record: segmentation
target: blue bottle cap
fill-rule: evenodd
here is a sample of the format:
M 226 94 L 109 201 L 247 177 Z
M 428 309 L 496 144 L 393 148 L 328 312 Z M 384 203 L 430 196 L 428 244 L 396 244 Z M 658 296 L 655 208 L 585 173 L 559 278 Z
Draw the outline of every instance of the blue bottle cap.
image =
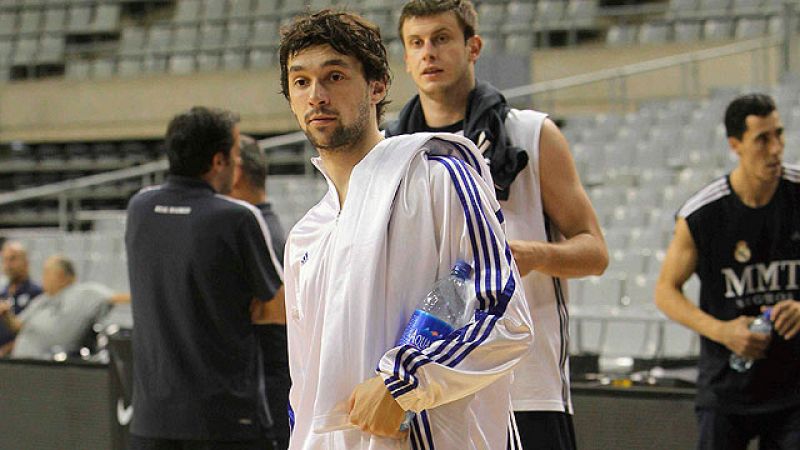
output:
M 773 320 L 771 318 L 772 309 L 771 307 L 765 309 L 762 314 L 765 319 L 769 321 Z
M 461 259 L 458 259 L 452 269 L 451 274 L 454 275 L 463 280 L 466 280 L 471 275 L 472 271 L 472 267 L 465 261 Z

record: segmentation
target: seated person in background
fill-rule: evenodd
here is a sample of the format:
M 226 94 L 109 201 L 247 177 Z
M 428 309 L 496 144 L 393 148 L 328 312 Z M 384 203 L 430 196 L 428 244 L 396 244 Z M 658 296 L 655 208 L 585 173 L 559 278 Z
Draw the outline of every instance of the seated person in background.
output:
M 17 317 L 13 312 L 11 306 L 7 301 L 0 305 L 0 316 L 17 335 L 11 350 L 11 356 L 19 358 L 50 358 L 55 350 L 69 352 L 78 349 L 82 340 L 93 324 L 114 303 L 130 302 L 129 294 L 116 294 L 106 287 L 95 283 L 76 283 L 76 276 L 73 263 L 62 255 L 53 255 L 44 262 L 42 281 L 44 293 L 38 297 Z
M 30 280 L 29 275 L 29 263 L 26 248 L 18 241 L 6 241 L 2 246 L 2 269 L 9 282 L 0 292 L 0 300 L 8 300 L 14 314 L 19 315 L 26 307 L 30 301 L 42 293 L 41 287 Z M 14 339 L 14 332 L 7 327 L 4 322 L 0 320 L 0 348 Z

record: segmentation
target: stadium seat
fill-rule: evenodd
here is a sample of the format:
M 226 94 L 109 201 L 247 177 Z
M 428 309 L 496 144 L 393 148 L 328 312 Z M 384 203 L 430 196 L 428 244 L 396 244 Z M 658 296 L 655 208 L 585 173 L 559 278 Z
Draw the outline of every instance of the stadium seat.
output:
M 13 36 L 16 32 L 16 28 L 17 16 L 16 12 L 10 11 L 4 11 L 0 16 L 0 36 Z
M 137 57 L 121 57 L 118 62 L 118 75 L 122 77 L 132 77 L 139 76 L 142 71 L 142 63 L 141 58 Z
M 703 27 L 703 36 L 705 40 L 723 40 L 732 38 L 733 24 L 732 19 L 707 19 Z
M 665 248 L 667 243 L 665 238 L 665 234 L 661 225 L 651 223 L 648 226 L 632 230 L 628 234 L 628 248 L 635 251 L 639 251 L 648 250 L 653 251 Z M 651 215 L 651 221 L 653 220 Z
M 194 59 L 191 55 L 185 54 L 175 54 L 170 57 L 168 69 L 170 73 L 175 74 L 188 74 L 194 72 Z
M 245 48 L 250 42 L 250 22 L 232 22 L 227 24 L 227 31 L 225 41 L 226 48 Z
M 737 15 L 749 14 L 758 12 L 762 4 L 762 0 L 733 0 L 732 8 L 733 12 Z
M 650 275 L 637 275 L 626 279 L 625 285 L 625 295 L 623 298 L 623 303 L 637 308 L 641 308 L 644 310 L 655 311 L 654 294 L 656 284 L 658 277 Z
M 219 54 L 215 52 L 202 52 L 197 54 L 196 58 L 197 70 L 206 72 L 219 70 Z
M 223 44 L 224 29 L 221 24 L 204 24 L 200 30 L 200 49 L 207 50 L 217 50 L 222 48 Z
M 508 3 L 507 10 L 507 18 L 504 22 L 503 31 L 507 33 L 515 31 L 530 31 L 534 25 L 535 11 L 535 3 L 528 1 L 512 1 Z
M 494 34 L 487 33 L 481 35 L 483 39 L 483 46 L 482 51 L 486 54 L 490 54 L 501 53 L 504 49 L 504 41 L 501 36 Z
M 248 57 L 249 62 L 248 67 L 255 69 L 260 69 L 270 67 L 274 64 L 274 57 L 275 51 L 271 49 L 261 49 L 258 48 L 250 50 Z
M 767 30 L 767 23 L 765 19 L 761 18 L 742 18 L 737 21 L 734 36 L 737 39 L 751 39 L 765 35 Z
M 579 28 L 591 28 L 597 16 L 598 4 L 598 0 L 569 0 L 566 9 L 566 19 L 570 22 L 571 26 Z
M 670 26 L 668 23 L 660 22 L 647 22 L 640 27 L 639 34 L 639 43 L 644 44 L 661 44 L 666 43 L 669 39 Z
M 730 7 L 731 1 L 729 0 L 700 0 L 699 9 L 706 14 L 710 13 L 717 14 L 723 14 L 727 13 Z
M 13 65 L 25 65 L 33 63 L 35 55 L 38 49 L 38 40 L 34 38 L 20 38 L 16 43 L 16 47 L 14 52 L 13 61 Z
M 180 0 L 177 5 L 177 7 L 173 21 L 178 24 L 183 23 L 194 23 L 200 19 L 200 9 L 201 5 L 199 0 Z
M 506 54 L 529 55 L 534 46 L 534 36 L 531 34 L 523 34 L 519 34 L 509 35 L 505 37 L 505 46 L 504 50 Z
M 698 7 L 699 0 L 669 0 L 669 11 L 674 14 L 689 13 L 696 11 Z
M 74 5 L 69 8 L 67 23 L 67 29 L 71 32 L 81 32 L 85 33 L 89 28 L 92 16 L 92 7 L 87 5 Z
M 149 29 L 147 47 L 147 51 L 160 54 L 165 52 L 170 48 L 172 39 L 172 28 L 165 26 L 154 26 Z
M 506 18 L 505 11 L 506 5 L 503 3 L 481 3 L 477 8 L 477 12 L 480 19 L 481 32 L 489 33 L 497 31 Z
M 252 43 L 256 46 L 272 45 L 277 42 L 279 37 L 278 32 L 278 23 L 272 19 L 259 19 L 254 23 L 253 30 L 253 36 Z
M 98 58 L 93 61 L 92 66 L 92 78 L 101 79 L 105 79 L 110 78 L 114 75 L 115 71 L 115 64 L 113 60 L 108 58 Z
M 701 39 L 700 38 L 702 33 L 702 23 L 698 20 L 680 20 L 675 23 L 674 28 L 674 42 L 695 42 Z
M 198 30 L 196 26 L 182 26 L 177 28 L 173 32 L 173 36 L 171 48 L 172 52 L 188 51 L 196 49 L 197 42 Z
M 252 13 L 252 0 L 228 0 L 230 1 L 228 13 L 228 17 L 235 18 L 250 18 Z
M 122 56 L 142 54 L 141 53 L 144 47 L 145 39 L 145 29 L 136 27 L 127 27 L 122 30 L 119 46 L 119 54 Z
M 601 277 L 589 277 L 583 285 L 581 297 L 583 305 L 590 306 L 604 305 L 609 306 L 619 306 L 622 295 L 622 279 L 618 275 L 611 274 Z
M 120 14 L 121 12 L 119 4 L 99 4 L 95 12 L 94 19 L 91 24 L 91 30 L 95 32 L 108 32 L 117 30 L 119 26 Z
M 0 40 L 0 66 L 6 67 L 10 64 L 11 60 L 11 55 L 13 51 L 14 45 L 13 41 L 7 40 Z
M 699 337 L 695 332 L 688 328 L 675 322 L 668 321 L 663 324 L 662 349 L 659 356 L 670 358 L 683 358 L 696 357 L 699 353 Z
M 277 11 L 278 0 L 255 0 L 255 16 L 263 16 L 273 14 Z
M 203 0 L 202 15 L 202 19 L 206 21 L 216 21 L 224 19 L 226 15 L 226 2 L 218 0 Z
M 569 300 L 571 304 L 582 304 L 582 289 L 585 282 L 585 278 L 568 278 L 568 284 Z
M 785 22 L 784 18 L 776 15 L 777 16 L 771 16 L 768 20 L 767 30 L 769 35 L 783 35 Z
M 605 334 L 600 352 L 603 357 L 610 357 L 653 358 L 656 354 L 658 347 L 656 324 L 652 322 L 644 322 L 625 320 L 609 320 L 606 325 Z
M 245 68 L 246 54 L 243 50 L 225 50 L 222 55 L 222 68 L 225 70 L 242 70 Z
M 36 55 L 36 63 L 58 63 L 64 60 L 64 54 L 65 42 L 62 36 L 57 37 L 53 36 L 46 36 L 41 39 L 39 49 Z
M 18 31 L 20 33 L 34 33 L 39 31 L 41 22 L 42 14 L 40 10 L 24 10 L 20 15 L 20 19 Z
M 66 9 L 59 7 L 52 7 L 45 10 L 43 31 L 48 32 L 61 32 L 65 30 L 66 22 Z
M 633 44 L 635 42 L 637 30 L 635 26 L 631 25 L 612 25 L 608 30 L 606 36 L 606 44 L 610 46 L 624 46 Z
M 84 80 L 89 78 L 91 70 L 91 65 L 88 61 L 79 59 L 72 59 L 65 64 L 65 76 L 67 79 L 80 80 Z
M 142 69 L 143 73 L 153 74 L 158 73 L 162 73 L 166 72 L 167 62 L 167 57 L 160 55 L 146 55 L 142 61 Z
M 624 279 L 630 279 L 645 272 L 650 253 L 633 250 L 614 250 L 610 252 L 610 259 L 608 268 L 606 270 L 605 274 L 619 275 Z
M 558 25 L 564 18 L 564 15 L 567 3 L 562 0 L 538 0 L 537 4 L 535 20 L 537 23 L 546 28 L 551 28 Z

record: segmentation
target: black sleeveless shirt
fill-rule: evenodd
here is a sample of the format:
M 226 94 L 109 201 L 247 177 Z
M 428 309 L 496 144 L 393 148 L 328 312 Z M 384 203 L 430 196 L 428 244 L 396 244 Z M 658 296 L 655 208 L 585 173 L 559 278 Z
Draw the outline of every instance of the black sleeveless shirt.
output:
M 772 305 L 784 299 L 800 300 L 800 179 L 800 166 L 786 165 L 776 193 L 766 206 L 751 208 L 742 203 L 731 187 L 729 176 L 719 178 L 702 189 L 687 201 L 677 215 L 685 218 L 698 251 L 696 272 L 701 280 L 700 309 L 719 319 L 730 320 L 742 315 L 757 316 L 762 305 Z M 800 404 L 800 339 L 796 336 L 788 342 L 774 332 L 765 359 L 756 361 L 749 371 L 740 374 L 729 367 L 730 351 L 724 346 L 701 336 L 697 401 L 697 407 L 714 408 L 737 414 L 770 412 Z

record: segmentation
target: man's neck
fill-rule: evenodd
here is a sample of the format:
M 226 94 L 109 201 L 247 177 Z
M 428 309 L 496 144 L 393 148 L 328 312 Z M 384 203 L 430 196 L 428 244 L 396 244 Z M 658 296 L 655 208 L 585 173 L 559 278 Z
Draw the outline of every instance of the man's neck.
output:
M 244 189 L 242 190 L 234 188 L 229 195 L 234 198 L 241 200 L 253 205 L 257 205 L 261 204 L 266 203 L 267 199 L 266 192 L 263 190 L 256 190 Z
M 10 295 L 14 295 L 17 291 L 24 283 L 28 279 L 27 275 L 23 277 L 20 277 L 12 279 L 9 279 L 8 286 L 8 291 Z
M 383 138 L 377 127 L 371 128 L 362 140 L 349 147 L 332 149 L 328 150 L 324 149 L 319 149 L 323 167 L 337 190 L 340 208 L 344 206 L 349 184 L 349 180 L 353 169 Z
M 730 180 L 732 188 L 741 201 L 746 205 L 753 208 L 761 207 L 769 203 L 776 191 L 781 180 L 778 176 L 773 180 L 766 181 L 753 177 L 748 177 L 741 167 L 738 167 L 731 173 Z
M 424 93 L 420 91 L 420 101 L 424 114 L 426 124 L 432 128 L 442 128 L 453 124 L 465 118 L 469 95 L 476 85 L 474 79 L 469 83 L 461 83 L 449 89 L 429 94 Z

